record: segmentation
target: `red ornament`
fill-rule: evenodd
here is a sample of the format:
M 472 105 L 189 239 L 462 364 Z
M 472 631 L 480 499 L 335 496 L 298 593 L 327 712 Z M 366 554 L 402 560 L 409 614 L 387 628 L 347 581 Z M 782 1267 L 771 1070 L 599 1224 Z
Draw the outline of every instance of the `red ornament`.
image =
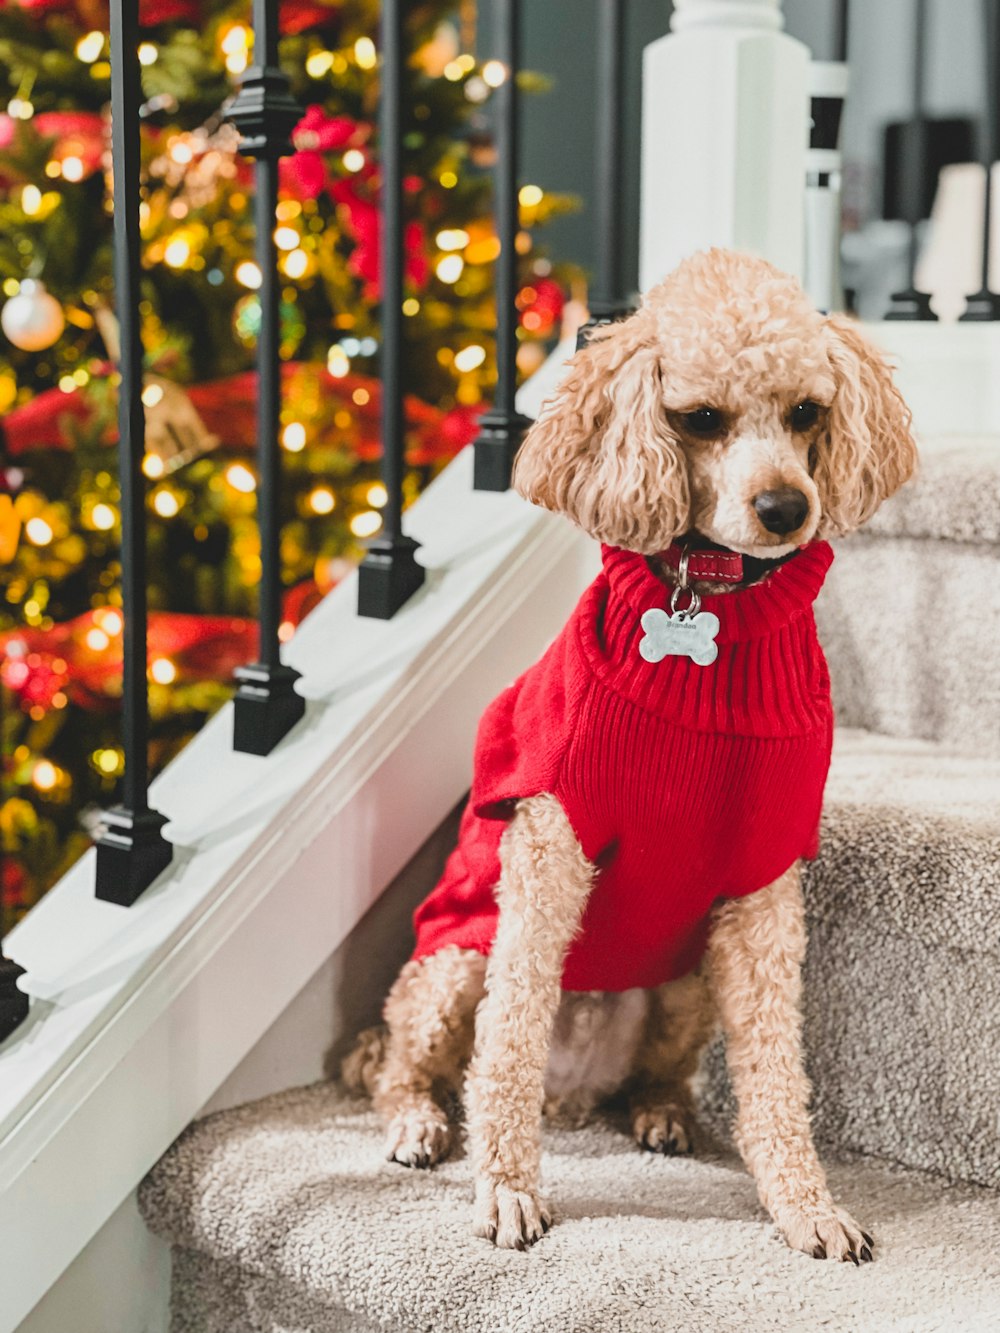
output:
M 293 402 L 304 392 L 303 385 L 319 386 L 323 402 L 331 413 L 342 408 L 350 412 L 353 424 L 349 442 L 357 458 L 367 462 L 381 457 L 380 413 L 381 382 L 365 375 L 332 376 L 323 365 L 288 361 L 281 366 L 284 401 Z M 72 449 L 75 429 L 92 420 L 95 411 L 88 389 L 76 389 L 68 393 L 53 388 L 5 414 L 3 428 L 9 457 L 16 458 L 37 449 Z M 224 448 L 249 450 L 256 447 L 256 372 L 246 371 L 223 379 L 186 386 L 186 392 L 208 431 L 219 438 Z M 404 401 L 409 461 L 418 467 L 450 458 L 474 437 L 479 406 L 457 407 L 446 413 L 411 394 Z M 111 424 L 102 442 L 111 445 L 117 441 L 117 429 Z
M 60 163 L 69 158 L 77 158 L 82 165 L 82 173 L 78 179 L 86 179 L 100 168 L 108 148 L 109 124 L 102 115 L 95 112 L 52 111 L 39 113 L 29 122 L 17 122 L 8 114 L 0 114 L 0 150 L 8 150 L 12 144 L 18 125 L 27 125 L 41 140 L 52 140 L 52 156 Z M 6 173 L 0 173 L 0 179 L 7 185 L 12 178 Z
M 29 882 L 25 871 L 21 863 L 8 855 L 4 857 L 0 879 L 0 899 L 4 913 L 18 913 L 29 906 L 28 895 Z
M 319 603 L 324 595 L 314 579 L 306 579 L 286 591 L 283 600 L 283 620 L 296 627 Z
M 11 656 L 4 660 L 1 671 L 3 683 L 18 699 L 25 712 L 38 705 L 47 710 L 51 708 L 56 695 L 65 691 L 69 679 L 67 661 L 53 653 L 31 652 L 24 656 Z
M 284 34 L 295 34 L 315 28 L 328 28 L 342 19 L 343 0 L 285 0 L 279 7 L 279 19 L 280 31 Z
M 185 23 L 197 26 L 201 20 L 200 5 L 197 0 L 139 0 L 139 25 L 147 27 L 170 23 Z
M 564 294 L 559 284 L 550 278 L 537 278 L 519 292 L 516 303 L 520 312 L 520 322 L 527 331 L 542 336 L 551 332 L 561 318 L 565 302 Z
M 0 654 L 5 654 L 3 681 L 16 692 L 25 708 L 36 702 L 46 705 L 60 688 L 79 706 L 93 710 L 113 706 L 121 691 L 122 649 L 122 616 L 113 608 L 101 608 L 44 629 L 17 629 L 0 636 Z M 153 611 L 148 618 L 148 660 L 169 656 L 176 668 L 178 682 L 229 680 L 236 666 L 250 659 L 256 650 L 257 628 L 254 621 L 228 616 L 205 616 Z
M 292 139 L 296 152 L 290 157 L 282 159 L 279 167 L 281 188 L 288 194 L 300 199 L 315 199 L 326 189 L 331 179 L 331 173 L 324 155 L 362 144 L 370 135 L 370 126 L 347 117 L 330 117 L 320 104 L 313 104 L 308 107 L 305 114 L 293 132 Z
M 41 19 L 57 13 L 69 16 L 88 29 L 106 29 L 108 25 L 108 0 L 7 0 L 10 5 L 38 15 Z M 198 0 L 139 0 L 139 20 L 141 26 L 148 27 L 173 22 L 182 22 L 197 26 L 201 20 L 201 6 Z
M 108 0 L 0 0 L 0 9 L 11 6 L 36 14 L 41 18 L 57 13 L 67 15 L 87 29 L 106 29 L 108 25 Z M 284 34 L 293 34 L 338 23 L 342 18 L 343 0 L 284 0 L 279 9 L 280 31 Z M 209 8 L 202 0 L 139 0 L 139 20 L 142 27 L 153 27 L 169 23 L 181 23 L 200 28 L 205 20 L 205 10 Z
M 338 180 L 330 189 L 331 197 L 345 209 L 349 228 L 355 238 L 356 244 L 349 261 L 349 267 L 365 284 L 365 299 L 377 300 L 380 294 L 381 220 L 377 189 L 371 189 L 369 198 L 358 188 L 370 183 L 373 175 L 372 170 L 348 180 Z M 405 275 L 418 290 L 426 286 L 430 271 L 426 253 L 426 238 L 423 226 L 419 221 L 411 221 L 404 229 Z

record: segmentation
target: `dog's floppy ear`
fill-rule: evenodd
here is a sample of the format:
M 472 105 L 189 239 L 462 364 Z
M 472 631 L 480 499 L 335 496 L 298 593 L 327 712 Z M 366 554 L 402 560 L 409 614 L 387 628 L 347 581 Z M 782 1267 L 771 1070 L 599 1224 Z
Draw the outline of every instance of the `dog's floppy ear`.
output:
M 837 382 L 826 430 L 814 448 L 812 474 L 820 494 L 823 516 L 818 535 L 825 536 L 844 534 L 862 525 L 916 471 L 917 451 L 911 428 L 911 413 L 892 382 L 891 371 L 883 355 L 865 337 L 854 322 L 832 315 L 826 322 L 832 335 L 830 361 Z
M 689 497 L 686 463 L 667 421 L 652 322 L 642 310 L 626 320 L 596 331 L 589 343 L 574 355 L 566 376 L 527 435 L 515 460 L 513 483 L 522 496 L 545 508 L 563 513 L 593 536 L 606 543 L 649 554 L 662 550 L 688 526 Z

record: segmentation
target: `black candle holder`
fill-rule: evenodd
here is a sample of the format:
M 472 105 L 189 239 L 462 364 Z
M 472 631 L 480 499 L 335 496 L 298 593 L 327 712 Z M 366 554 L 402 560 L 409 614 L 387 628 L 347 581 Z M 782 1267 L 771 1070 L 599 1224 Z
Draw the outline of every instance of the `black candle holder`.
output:
M 903 190 L 905 214 L 910 230 L 908 262 L 909 282 L 905 289 L 892 294 L 890 308 L 884 317 L 890 321 L 936 321 L 937 317 L 930 307 L 930 295 L 917 290 L 915 274 L 918 255 L 918 225 L 922 218 L 928 138 L 924 99 L 925 50 L 927 21 L 926 0 L 916 0 L 914 57 L 913 62 L 913 117 L 904 134 L 902 149 L 903 157 Z
M 891 306 L 884 316 L 885 321 L 921 321 L 932 322 L 939 318 L 930 307 L 930 294 L 918 291 L 913 286 L 891 295 Z
M 981 137 L 981 159 L 984 171 L 983 236 L 981 258 L 981 285 L 979 290 L 967 298 L 966 310 L 960 318 L 962 322 L 992 322 L 1000 319 L 1000 295 L 990 289 L 989 275 L 992 225 L 992 167 L 1000 142 L 1000 94 L 996 94 L 997 80 L 1000 75 L 1000 13 L 995 0 L 982 0 L 985 61 L 985 103 L 983 113 Z M 991 104 L 990 99 L 991 90 L 995 93 Z

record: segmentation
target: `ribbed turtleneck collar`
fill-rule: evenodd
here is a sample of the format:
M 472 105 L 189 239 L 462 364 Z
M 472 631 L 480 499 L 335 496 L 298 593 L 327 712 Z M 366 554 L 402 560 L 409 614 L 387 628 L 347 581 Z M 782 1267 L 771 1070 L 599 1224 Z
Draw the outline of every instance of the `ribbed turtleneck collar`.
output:
M 699 666 L 686 657 L 670 655 L 655 663 L 647 662 L 639 652 L 642 613 L 653 608 L 668 609 L 671 590 L 650 569 L 644 557 L 619 549 L 603 548 L 604 573 L 580 607 L 577 623 L 582 649 L 592 671 L 616 693 L 679 725 L 700 730 L 774 737 L 793 735 L 830 726 L 829 679 L 816 636 L 812 607 L 834 555 L 826 542 L 815 542 L 751 588 L 702 597 L 702 608 L 719 616 L 718 657 L 711 665 Z
M 758 583 L 744 589 L 702 596 L 701 609 L 715 614 L 721 623 L 717 643 L 733 643 L 776 631 L 798 614 L 812 606 L 833 560 L 833 550 L 827 542 L 817 541 L 806 546 L 792 559 L 774 570 Z M 612 597 L 622 599 L 639 615 L 651 608 L 668 609 L 672 589 L 663 583 L 651 569 L 644 556 L 618 548 L 603 546 L 602 558 Z

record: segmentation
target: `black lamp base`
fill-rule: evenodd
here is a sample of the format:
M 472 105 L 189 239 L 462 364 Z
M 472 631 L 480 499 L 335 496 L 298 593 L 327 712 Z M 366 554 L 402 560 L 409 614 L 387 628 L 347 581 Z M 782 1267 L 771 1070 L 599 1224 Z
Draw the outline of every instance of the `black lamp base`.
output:
M 426 570 L 416 562 L 415 555 L 418 545 L 413 539 L 402 536 L 375 539 L 370 545 L 358 572 L 358 614 L 367 618 L 391 619 L 425 582 Z
M 625 302 L 617 303 L 595 301 L 591 304 L 590 317 L 586 323 L 580 327 L 577 333 L 576 346 L 577 352 L 586 345 L 595 330 L 626 319 L 635 312 L 635 307 Z
M 28 995 L 19 989 L 16 984 L 18 978 L 25 973 L 25 969 L 15 962 L 5 957 L 0 949 L 0 1042 L 4 1041 L 20 1024 L 27 1017 L 30 1002 Z
M 985 288 L 967 297 L 967 304 L 965 312 L 960 316 L 960 322 L 990 322 L 1000 320 L 1000 295 L 992 292 Z
M 96 843 L 96 880 L 95 891 L 98 899 L 130 907 L 172 861 L 173 847 L 162 835 L 162 828 L 168 822 L 166 817 L 150 809 L 138 814 L 124 807 L 116 807 L 103 814 L 104 828 Z
M 509 489 L 514 459 L 525 433 L 532 423 L 530 419 L 516 412 L 511 413 L 498 409 L 491 409 L 481 416 L 479 434 L 474 445 L 474 490 L 501 492 Z
M 234 701 L 234 723 L 233 744 L 236 751 L 263 756 L 268 755 L 305 713 L 305 699 L 293 689 L 301 674 L 290 667 L 282 665 L 251 664 L 237 668 L 234 673 L 239 685 Z
M 911 288 L 895 293 L 891 297 L 892 304 L 883 318 L 888 321 L 917 321 L 930 322 L 937 321 L 938 317 L 930 308 L 930 295 Z

